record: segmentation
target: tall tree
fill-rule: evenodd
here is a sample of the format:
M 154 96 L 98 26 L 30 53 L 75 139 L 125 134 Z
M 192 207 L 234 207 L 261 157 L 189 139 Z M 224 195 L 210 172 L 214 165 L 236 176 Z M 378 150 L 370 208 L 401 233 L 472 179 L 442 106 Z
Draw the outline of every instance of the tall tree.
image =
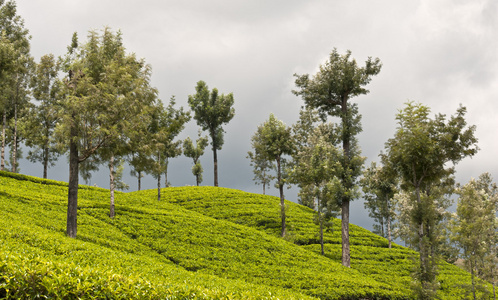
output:
M 138 185 L 138 190 L 141 191 L 141 181 L 144 176 L 144 173 L 146 173 L 148 166 L 152 164 L 150 158 L 142 152 L 138 146 L 132 148 L 132 152 L 129 155 L 128 162 L 130 166 L 131 170 L 130 171 L 130 175 L 137 177 Z
M 165 186 L 168 187 L 169 185 L 167 173 L 169 158 L 173 158 L 179 156 L 182 152 L 182 140 L 175 140 L 179 133 L 185 128 L 185 124 L 190 120 L 190 113 L 183 110 L 183 107 L 175 108 L 176 101 L 174 97 L 171 97 L 170 102 L 166 108 L 159 102 L 152 114 L 151 122 L 149 126 L 149 131 L 152 135 L 151 139 L 152 147 L 151 155 L 155 158 L 152 166 L 148 171 L 157 179 L 158 197 L 159 201 L 161 198 L 161 175 L 165 173 Z
M 218 90 L 215 88 L 210 92 L 207 84 L 203 81 L 198 81 L 196 88 L 196 94 L 192 95 L 189 95 L 188 100 L 190 106 L 194 114 L 194 118 L 199 126 L 208 133 L 211 138 L 211 143 L 213 152 L 214 172 L 214 186 L 218 186 L 218 164 L 217 151 L 222 149 L 224 143 L 223 134 L 225 132 L 221 125 L 228 123 L 235 115 L 235 109 L 233 108 L 234 98 L 232 93 L 226 95 L 224 94 L 219 95 Z
M 202 166 L 200 162 L 200 157 L 204 154 L 204 150 L 208 144 L 208 137 L 201 137 L 201 132 L 199 132 L 197 141 L 195 146 L 193 142 L 188 136 L 183 143 L 183 149 L 184 155 L 193 159 L 193 163 L 192 172 L 196 179 L 196 183 L 197 187 L 202 181 L 202 176 L 203 170 Z
M 302 147 L 293 154 L 293 168 L 290 176 L 292 183 L 297 183 L 300 188 L 299 195 L 299 202 L 314 209 L 316 212 L 315 222 L 319 225 L 319 233 L 321 248 L 321 254 L 325 255 L 323 237 L 324 229 L 330 229 L 332 226 L 331 218 L 336 216 L 336 214 L 339 210 L 339 206 L 336 200 L 337 196 L 341 194 L 342 186 L 339 177 L 342 172 L 341 158 L 341 152 L 337 146 L 338 141 L 336 128 L 331 123 L 327 124 L 323 123 L 314 128 L 309 135 L 306 147 Z
M 397 191 L 397 183 L 395 177 L 387 171 L 387 168 L 377 166 L 375 162 L 372 162 L 371 166 L 366 169 L 363 174 L 363 178 L 359 181 L 363 190 L 365 202 L 364 206 L 370 211 L 369 216 L 373 218 L 378 224 L 374 224 L 374 232 L 388 239 L 389 248 L 391 248 L 392 240 L 392 233 L 391 226 L 394 221 L 395 213 L 394 196 Z
M 448 167 L 450 163 L 456 164 L 465 157 L 474 155 L 477 151 L 477 140 L 474 135 L 475 126 L 468 127 L 464 117 L 466 112 L 465 107 L 459 107 L 456 114 L 447 120 L 445 115 L 439 114 L 433 119 L 429 118 L 430 109 L 423 105 L 410 102 L 397 114 L 398 127 L 394 137 L 385 144 L 385 153 L 381 155 L 383 164 L 397 175 L 401 181 L 401 189 L 408 194 L 409 221 L 415 230 L 412 244 L 417 246 L 420 253 L 420 263 L 417 270 L 414 274 L 418 284 L 414 289 L 421 299 L 429 299 L 435 296 L 437 286 L 435 282 L 437 266 L 437 225 L 442 220 L 443 212 L 437 205 L 452 186 L 454 167 Z
M 0 109 L 2 112 L 2 143 L 0 169 L 4 171 L 5 165 L 5 154 L 7 117 L 10 116 L 14 118 L 13 141 L 13 147 L 12 151 L 13 161 L 12 166 L 15 173 L 17 164 L 16 158 L 17 144 L 17 114 L 18 110 L 27 99 L 25 85 L 28 73 L 27 67 L 30 60 L 30 46 L 29 42 L 30 38 L 28 30 L 24 26 L 24 21 L 17 13 L 17 8 L 14 1 L 0 1 L 0 33 L 1 37 L 0 42 Z
M 112 32 L 109 28 L 103 28 L 101 36 L 95 31 L 89 31 L 88 40 L 83 46 L 78 44 L 77 34 L 74 34 L 63 64 L 64 69 L 68 75 L 63 84 L 65 97 L 61 102 L 59 113 L 60 120 L 56 129 L 56 134 L 69 151 L 69 179 L 67 225 L 67 233 L 69 237 L 76 237 L 77 231 L 77 209 L 79 170 L 79 165 L 84 162 L 102 148 L 112 144 L 117 135 L 121 135 L 121 125 L 128 120 L 134 120 L 134 116 L 140 115 L 142 97 L 143 93 L 153 93 L 157 92 L 149 86 L 150 76 L 150 67 L 137 60 L 134 55 L 126 54 L 122 43 L 121 34 Z
M 276 162 L 277 181 L 276 186 L 278 187 L 280 196 L 281 218 L 282 227 L 281 232 L 281 236 L 284 237 L 286 233 L 286 215 L 283 189 L 285 182 L 283 174 L 284 174 L 285 159 L 284 156 L 292 154 L 293 148 L 291 128 L 287 126 L 281 121 L 271 114 L 268 120 L 258 127 L 256 133 L 252 136 L 251 141 L 253 149 L 268 159 Z
M 497 267 L 496 260 L 496 251 L 498 240 L 497 234 L 498 230 L 497 214 L 498 210 L 498 186 L 493 182 L 490 173 L 483 173 L 477 180 L 471 179 L 468 183 L 457 190 L 459 197 L 457 207 L 456 216 L 452 230 L 454 239 L 461 249 L 461 256 L 465 261 L 466 268 L 471 273 L 473 298 L 476 299 L 476 283 L 475 276 L 494 282 L 490 266 Z
M 48 174 L 48 167 L 54 166 L 55 162 L 60 154 L 58 150 L 53 136 L 55 127 L 59 119 L 57 113 L 60 103 L 60 82 L 58 79 L 59 65 L 53 54 L 42 56 L 39 63 L 35 65 L 34 73 L 31 79 L 31 84 L 34 98 L 39 102 L 37 106 L 33 107 L 29 113 L 30 117 L 25 124 L 26 128 L 29 134 L 25 144 L 33 149 L 29 151 L 27 158 L 33 162 L 41 162 L 43 166 L 43 178 L 47 178 Z
M 29 109 L 30 94 L 29 85 L 30 78 L 33 66 L 33 58 L 29 56 L 29 43 L 27 49 L 17 49 L 18 55 L 14 70 L 13 76 L 10 79 L 11 93 L 11 97 L 14 110 L 13 139 L 11 144 L 12 168 L 12 172 L 16 173 L 18 164 L 18 150 L 20 143 L 21 133 L 19 130 L 19 122 L 21 113 L 26 113 Z
M 0 170 L 5 170 L 6 163 L 5 156 L 5 152 L 7 144 L 6 134 L 7 128 L 7 124 L 8 114 L 11 113 L 11 109 L 10 100 L 6 91 L 9 85 L 7 81 L 9 77 L 9 73 L 12 69 L 14 64 L 15 58 L 15 49 L 13 44 L 9 39 L 6 34 L 5 30 L 2 30 L 0 40 L 0 88 L 2 92 L 0 95 L 0 110 L 2 113 L 2 138 L 1 155 Z
M 379 59 L 368 58 L 364 67 L 359 67 L 355 59 L 351 59 L 351 51 L 341 56 L 335 48 L 330 55 L 328 60 L 312 78 L 307 74 L 303 75 L 296 75 L 295 83 L 298 89 L 294 93 L 303 98 L 307 106 L 318 109 L 324 121 L 329 116 L 340 118 L 342 130 L 341 138 L 344 155 L 343 165 L 344 173 L 340 178 L 345 191 L 341 200 L 341 216 L 342 222 L 341 226 L 342 246 L 342 262 L 344 266 L 350 267 L 349 222 L 351 194 L 354 194 L 346 191 L 355 189 L 356 181 L 361 172 L 361 168 L 355 170 L 351 166 L 352 157 L 351 144 L 353 139 L 361 130 L 356 104 L 349 103 L 351 98 L 370 92 L 364 88 L 371 80 L 372 76 L 376 75 L 380 72 L 381 64 Z
M 254 177 L 253 179 L 256 184 L 261 183 L 263 190 L 263 195 L 267 194 L 266 193 L 266 187 L 270 187 L 271 181 L 276 178 L 270 173 L 273 168 L 274 170 L 274 163 L 263 155 L 257 148 L 254 152 L 248 150 L 248 154 L 247 158 L 249 158 L 251 162 L 250 164 L 253 168 Z

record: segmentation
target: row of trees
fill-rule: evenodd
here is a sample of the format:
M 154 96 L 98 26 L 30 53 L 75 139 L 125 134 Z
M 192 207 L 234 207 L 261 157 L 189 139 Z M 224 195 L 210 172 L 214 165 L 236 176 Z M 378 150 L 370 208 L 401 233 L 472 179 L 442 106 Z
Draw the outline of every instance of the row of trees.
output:
M 380 60 L 369 58 L 361 68 L 348 51 L 344 56 L 333 50 L 328 60 L 314 76 L 296 75 L 296 95 L 302 97 L 305 103 L 297 123 L 289 127 L 272 115 L 257 130 L 251 140 L 253 149 L 249 154 L 255 173 L 255 179 L 263 184 L 263 191 L 275 179 L 280 195 L 282 227 L 281 235 L 286 235 L 286 214 L 283 189 L 285 184 L 295 184 L 300 188 L 299 202 L 315 209 L 323 252 L 323 231 L 331 225 L 330 218 L 341 212 L 342 264 L 350 267 L 349 230 L 349 203 L 359 197 L 362 187 L 368 210 L 377 222 L 375 229 L 391 241 L 392 232 L 413 248 L 420 252 L 420 260 L 414 275 L 418 283 L 414 288 L 422 299 L 434 298 L 436 290 L 437 260 L 442 256 L 448 258 L 455 255 L 451 243 L 457 244 L 472 274 L 495 282 L 497 253 L 496 188 L 488 174 L 456 190 L 454 179 L 454 165 L 464 158 L 475 155 L 478 149 L 473 126 L 466 126 L 464 106 L 449 118 L 440 114 L 431 119 L 429 107 L 409 102 L 397 115 L 398 127 L 394 137 L 386 142 L 379 164 L 373 164 L 363 171 L 364 158 L 361 154 L 356 137 L 362 130 L 357 104 L 350 101 L 353 97 L 369 93 L 365 87 L 381 69 Z M 37 64 L 29 54 L 29 36 L 13 2 L 0 1 L 0 111 L 2 115 L 1 169 L 6 169 L 5 149 L 8 144 L 11 151 L 11 171 L 18 172 L 19 145 L 23 143 L 31 148 L 27 159 L 43 163 L 45 179 L 49 168 L 64 152 L 69 154 L 69 179 L 67 229 L 68 236 L 75 237 L 77 233 L 77 200 L 79 176 L 86 178 L 101 164 L 109 166 L 110 182 L 110 217 L 114 216 L 114 190 L 124 186 L 120 179 L 124 162 L 128 161 L 139 182 L 145 172 L 158 179 L 158 201 L 163 174 L 168 185 L 167 172 L 168 160 L 183 153 L 194 161 L 192 171 L 198 185 L 202 180 L 202 166 L 199 161 L 209 140 L 200 133 L 195 143 L 188 137 L 184 142 L 176 139 L 192 115 L 177 105 L 173 96 L 166 107 L 158 97 L 158 91 L 150 85 L 151 68 L 141 59 L 126 52 L 120 33 L 106 28 L 100 32 L 90 31 L 86 42 L 81 45 L 75 33 L 66 54 L 58 59 L 53 55 L 43 56 Z M 217 89 L 210 90 L 205 82 L 199 81 L 188 101 L 197 123 L 210 136 L 214 163 L 214 186 L 218 185 L 217 153 L 224 143 L 222 126 L 234 117 L 233 94 L 220 94 Z M 450 195 L 455 193 L 460 196 L 456 216 L 449 215 Z
M 413 287 L 420 299 L 433 299 L 437 291 L 437 261 L 441 258 L 454 261 L 460 250 L 470 272 L 495 283 L 496 279 L 498 233 L 496 185 L 492 184 L 491 177 L 487 174 L 458 189 L 454 179 L 455 165 L 463 159 L 475 155 L 478 150 L 474 126 L 468 126 L 465 120 L 466 108 L 461 106 L 449 119 L 440 113 L 430 118 L 430 109 L 422 104 L 410 102 L 396 115 L 398 126 L 394 137 L 386 141 L 384 152 L 380 154 L 380 163 L 373 162 L 370 166 L 363 170 L 364 159 L 361 155 L 356 136 L 362 130 L 357 105 L 347 101 L 354 96 L 369 93 L 364 87 L 381 70 L 380 60 L 368 58 L 363 67 L 359 67 L 349 51 L 342 56 L 334 49 L 328 60 L 312 78 L 308 75 L 296 75 L 297 94 L 306 102 L 295 125 L 287 126 L 271 114 L 268 120 L 259 126 L 252 138 L 252 150 L 248 156 L 254 169 L 254 180 L 263 185 L 263 192 L 272 180 L 276 179 L 276 185 L 279 189 L 281 202 L 282 236 L 286 233 L 283 184 L 296 184 L 299 188 L 299 202 L 315 209 L 323 255 L 323 230 L 331 225 L 330 218 L 340 213 L 342 220 L 342 264 L 350 267 L 348 222 L 349 223 L 349 202 L 360 197 L 360 187 L 363 191 L 365 205 L 376 222 L 374 229 L 383 236 L 387 237 L 391 248 L 393 232 L 407 244 L 421 253 L 419 263 L 413 274 L 417 283 Z M 460 196 L 456 215 L 447 211 L 452 202 L 450 196 L 456 193 Z M 327 117 L 338 117 L 339 123 L 327 122 Z M 475 298 L 474 279 L 472 289 Z
M 175 97 L 171 98 L 166 107 L 158 97 L 158 91 L 150 85 L 151 67 L 133 54 L 127 53 L 122 41 L 122 34 L 106 28 L 99 32 L 89 31 L 86 42 L 81 44 L 75 32 L 65 55 L 58 58 L 51 54 L 43 56 L 37 64 L 29 54 L 30 38 L 21 18 L 16 13 L 16 4 L 12 1 L 0 1 L 0 84 L 0 111 L 3 117 L 2 129 L 1 170 L 6 169 L 8 160 L 4 159 L 7 145 L 11 153 L 11 172 L 19 172 L 18 163 L 21 141 L 30 148 L 27 159 L 43 164 L 43 177 L 47 178 L 48 168 L 54 164 L 60 155 L 69 153 L 69 177 L 67 223 L 67 234 L 71 237 L 77 236 L 77 204 L 79 176 L 87 180 L 100 165 L 108 165 L 110 178 L 110 217 L 114 217 L 114 190 L 126 186 L 121 180 L 124 161 L 128 161 L 134 175 L 140 180 L 145 172 L 157 178 L 159 201 L 162 174 L 168 186 L 167 174 L 168 160 L 181 154 L 194 159 L 192 171 L 198 185 L 202 180 L 202 167 L 199 160 L 208 144 L 208 138 L 200 135 L 195 143 L 188 137 L 184 142 L 176 138 L 191 118 L 191 112 L 176 107 Z M 220 94 L 216 88 L 210 90 L 205 82 L 199 81 L 195 89 L 196 93 L 190 96 L 188 102 L 197 124 L 210 135 L 214 161 L 214 185 L 218 186 L 217 153 L 222 147 L 224 131 L 222 127 L 235 116 L 233 94 Z

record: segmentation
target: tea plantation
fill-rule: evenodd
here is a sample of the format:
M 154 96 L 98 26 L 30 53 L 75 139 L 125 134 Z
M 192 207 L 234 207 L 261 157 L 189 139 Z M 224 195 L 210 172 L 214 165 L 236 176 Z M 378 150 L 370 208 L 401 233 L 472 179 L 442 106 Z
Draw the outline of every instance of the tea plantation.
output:
M 289 238 L 279 238 L 279 198 L 254 194 L 229 189 L 209 187 L 187 187 L 162 189 L 162 201 L 157 201 L 157 190 L 153 190 L 116 194 L 116 218 L 109 219 L 109 190 L 80 185 L 78 208 L 78 237 L 74 239 L 66 238 L 67 183 L 58 182 L 4 172 L 0 172 L 0 298 L 132 299 L 412 299 L 410 288 L 411 280 L 410 273 L 417 256 L 416 252 L 400 246 L 388 249 L 386 240 L 360 227 L 351 225 L 352 269 L 344 268 L 340 263 L 340 237 L 339 222 L 335 222 L 335 231 L 325 234 L 325 256 L 321 256 L 317 236 L 318 228 L 313 222 L 313 212 L 307 208 L 288 201 Z M 471 276 L 455 266 L 441 262 L 439 279 L 441 299 L 461 299 L 467 295 Z

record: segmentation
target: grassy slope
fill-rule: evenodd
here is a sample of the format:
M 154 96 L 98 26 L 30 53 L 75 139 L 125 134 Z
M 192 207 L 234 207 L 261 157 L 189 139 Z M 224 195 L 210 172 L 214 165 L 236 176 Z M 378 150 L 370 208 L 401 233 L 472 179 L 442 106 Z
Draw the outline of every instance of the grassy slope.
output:
M 207 187 L 181 187 L 163 190 L 163 198 L 169 202 L 214 218 L 226 220 L 258 229 L 274 236 L 280 236 L 279 198 L 248 193 L 230 189 Z M 393 290 L 405 295 L 410 295 L 411 273 L 415 264 L 418 260 L 417 253 L 407 248 L 394 244 L 392 249 L 387 248 L 388 244 L 387 240 L 351 223 L 350 227 L 351 259 L 352 268 L 363 274 L 368 278 L 388 285 Z M 320 247 L 318 237 L 318 227 L 313 221 L 313 210 L 287 201 L 288 221 L 290 240 L 306 249 L 316 253 L 320 253 Z M 443 299 L 454 299 L 459 298 L 468 293 L 468 286 L 471 281 L 468 273 L 453 265 L 441 261 L 438 279 L 440 286 L 439 296 Z M 341 251 L 340 220 L 335 220 L 333 231 L 325 233 L 324 237 L 326 257 L 337 263 L 341 262 Z M 157 201 L 153 201 L 156 191 L 149 190 L 126 194 L 143 205 L 154 206 L 162 206 Z
M 122 194 L 117 193 L 117 217 L 111 221 L 108 217 L 108 190 L 87 187 L 80 190 L 78 238 L 74 240 L 65 237 L 65 215 L 67 199 L 67 188 L 65 184 L 21 176 L 24 180 L 17 180 L 4 177 L 8 173 L 0 173 L 0 241 L 0 298 L 10 286 L 10 293 L 41 291 L 46 294 L 65 293 L 74 295 L 120 295 L 124 298 L 157 298 L 186 299 L 190 298 L 211 299 L 225 298 L 260 299 L 274 297 L 282 299 L 301 299 L 306 294 L 324 299 L 353 298 L 409 298 L 409 274 L 413 252 L 404 248 L 386 249 L 386 241 L 359 227 L 352 226 L 352 269 L 344 269 L 339 262 L 340 251 L 338 232 L 326 234 L 327 252 L 326 258 L 317 254 L 316 226 L 311 222 L 313 211 L 289 202 L 289 221 L 293 241 L 304 246 L 299 246 L 278 238 L 278 202 L 276 198 L 219 188 L 171 188 L 163 190 L 163 201 L 158 202 L 154 190 Z M 444 265 L 441 276 L 443 291 L 441 295 L 448 298 L 464 293 L 454 285 L 468 281 L 468 275 L 453 266 Z M 41 184 L 33 181 L 53 184 Z

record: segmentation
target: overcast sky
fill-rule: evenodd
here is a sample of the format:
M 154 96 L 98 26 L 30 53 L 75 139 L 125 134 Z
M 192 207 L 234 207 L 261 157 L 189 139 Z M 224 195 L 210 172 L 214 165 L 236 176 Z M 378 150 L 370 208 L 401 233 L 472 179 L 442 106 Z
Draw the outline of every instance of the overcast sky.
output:
M 17 0 L 18 10 L 32 36 L 31 44 L 32 54 L 38 62 L 43 54 L 64 55 L 73 32 L 77 32 L 82 42 L 91 28 L 99 30 L 106 26 L 122 31 L 124 44 L 128 51 L 144 58 L 153 68 L 152 84 L 159 89 L 161 99 L 166 102 L 175 94 L 178 104 L 187 108 L 187 96 L 195 93 L 196 81 L 203 80 L 212 88 L 216 87 L 221 93 L 234 93 L 236 116 L 226 127 L 225 144 L 219 154 L 219 185 L 259 193 L 262 187 L 253 184 L 253 175 L 246 156 L 250 149 L 250 139 L 257 127 L 272 113 L 289 125 L 296 121 L 303 101 L 290 92 L 295 88 L 293 74 L 315 74 L 320 64 L 325 62 L 334 47 L 342 54 L 349 49 L 360 65 L 370 56 L 380 58 L 384 66 L 368 87 L 370 94 L 352 99 L 359 104 L 364 131 L 358 136 L 367 164 L 377 160 L 385 142 L 393 136 L 396 127 L 395 114 L 409 100 L 423 103 L 431 108 L 433 113 L 453 114 L 461 103 L 466 106 L 468 123 L 476 125 L 480 151 L 474 158 L 462 161 L 457 167 L 457 181 L 463 183 L 488 171 L 498 180 L 498 75 L 498 0 L 431 0 L 409 1 L 386 0 L 362 1 L 314 0 L 308 1 L 286 0 L 181 1 L 83 0 Z M 170 162 L 169 179 L 174 186 L 192 185 L 196 182 L 190 171 L 191 161 L 185 158 L 176 158 Z M 364 210 L 362 201 L 357 199 L 352 206 L 351 222 L 370 229 L 372 221 Z M 212 153 L 209 149 L 201 159 L 204 169 L 204 185 L 213 185 Z M 49 170 L 49 178 L 68 181 L 67 158 L 62 158 L 57 166 Z M 42 168 L 21 160 L 21 173 L 42 176 Z M 92 178 L 91 183 L 108 188 L 108 173 L 104 169 Z M 199 128 L 192 120 L 180 138 L 195 137 Z M 155 181 L 150 177 L 145 177 L 144 188 L 155 188 Z M 286 190 L 286 198 L 296 202 L 296 189 Z M 136 179 L 126 176 L 132 191 L 137 189 Z M 270 194 L 277 195 L 277 189 L 271 187 Z

